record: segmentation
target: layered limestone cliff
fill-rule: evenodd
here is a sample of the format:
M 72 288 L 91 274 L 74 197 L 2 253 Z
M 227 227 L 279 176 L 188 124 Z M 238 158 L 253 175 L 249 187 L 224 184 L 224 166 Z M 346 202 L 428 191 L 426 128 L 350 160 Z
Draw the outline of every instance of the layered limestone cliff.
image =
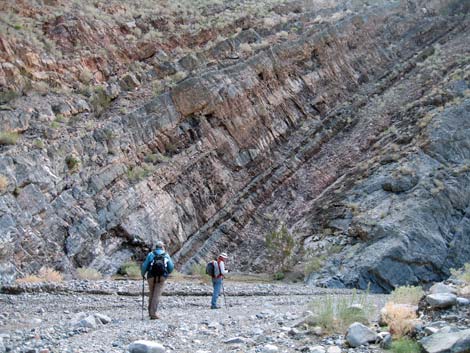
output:
M 0 169 L 3 182 L 0 197 L 0 273 L 4 283 L 46 265 L 71 274 L 78 267 L 91 267 L 112 275 L 128 259 L 140 260 L 157 239 L 164 239 L 180 270 L 186 271 L 222 250 L 230 251 L 234 267 L 241 270 L 264 271 L 276 268 L 265 249 L 265 235 L 285 224 L 296 243 L 291 269 L 301 271 L 314 259 L 321 259 L 321 266 L 306 273 L 309 284 L 366 288 L 370 284 L 375 291 L 387 291 L 399 284 L 437 281 L 470 259 L 469 220 L 470 147 L 469 143 L 470 79 L 468 6 L 461 2 L 389 2 L 367 5 L 359 1 L 342 4 L 321 1 L 309 5 L 294 3 L 276 7 L 276 12 L 292 14 L 268 31 L 252 19 L 235 36 L 176 59 L 174 64 L 154 52 L 138 60 L 153 60 L 156 69 L 145 76 L 125 76 L 90 95 L 50 93 L 17 98 L 1 106 L 0 130 L 20 133 L 17 143 L 1 146 Z M 167 67 L 186 68 L 188 77 L 155 95 L 145 83 Z M 268 37 L 271 42 L 255 46 Z

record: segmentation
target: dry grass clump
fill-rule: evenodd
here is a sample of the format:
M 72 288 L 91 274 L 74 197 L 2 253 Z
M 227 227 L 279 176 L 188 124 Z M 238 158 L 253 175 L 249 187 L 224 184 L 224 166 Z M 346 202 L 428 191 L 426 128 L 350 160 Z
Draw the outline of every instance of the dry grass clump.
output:
M 37 275 L 30 275 L 16 280 L 17 283 L 28 283 L 49 282 L 62 282 L 63 280 L 63 275 L 59 272 L 53 269 L 46 267 L 42 267 Z
M 421 287 L 417 286 L 402 286 L 397 288 L 390 294 L 390 302 L 398 304 L 404 304 L 417 305 L 421 299 L 424 295 L 424 292 Z
M 190 274 L 190 275 L 194 276 L 200 280 L 205 283 L 209 283 L 211 281 L 211 277 L 207 274 L 206 273 L 206 264 L 204 263 L 197 263 L 199 264 L 195 264 L 191 267 Z
M 135 278 L 140 278 L 142 277 L 140 265 L 135 262 L 131 261 L 127 262 L 122 265 L 121 266 L 118 273 L 127 277 L 137 279 Z
M 370 301 L 367 292 L 360 294 L 359 295 L 355 290 L 351 296 L 327 296 L 324 300 L 323 298 L 319 301 L 315 301 L 310 304 L 310 308 L 314 314 L 314 320 L 311 321 L 314 326 L 320 326 L 324 331 L 329 333 L 338 332 L 344 332 L 353 322 L 360 322 L 367 325 L 374 314 L 375 308 Z
M 98 271 L 96 269 L 90 268 L 78 268 L 77 271 L 77 277 L 82 280 L 98 280 L 102 279 L 102 274 Z
M 17 142 L 19 135 L 17 132 L 3 131 L 5 132 L 0 132 L 0 145 L 13 145 Z
M 390 329 L 391 334 L 396 337 L 403 337 L 409 334 L 413 331 L 417 317 L 416 311 L 412 306 L 396 304 L 392 302 L 388 302 L 385 306 L 385 311 L 383 314 L 383 320 L 386 322 Z

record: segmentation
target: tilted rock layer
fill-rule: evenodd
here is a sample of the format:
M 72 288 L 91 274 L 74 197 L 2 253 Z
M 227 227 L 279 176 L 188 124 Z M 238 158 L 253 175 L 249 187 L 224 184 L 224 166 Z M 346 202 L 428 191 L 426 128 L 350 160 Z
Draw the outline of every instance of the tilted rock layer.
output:
M 468 8 L 463 2 L 412 2 L 365 6 L 360 2 L 337 5 L 319 1 L 319 9 L 304 8 L 284 22 L 293 31 L 277 36 L 260 28 L 242 30 L 238 35 L 179 60 L 175 67 L 192 67 L 190 76 L 152 98 L 144 87 L 128 94 L 142 104 L 130 113 L 121 111 L 120 89 L 110 82 L 103 94 L 106 105 L 98 106 L 99 91 L 89 99 L 78 94 L 22 97 L 1 107 L 0 130 L 21 132 L 17 144 L 1 147 L 0 166 L 4 186 L 0 199 L 0 267 L 3 281 L 9 281 L 19 274 L 33 272 L 46 265 L 71 273 L 75 267 L 92 267 L 111 275 L 125 261 L 142 258 L 158 237 L 165 241 L 179 268 L 186 270 L 223 250 L 230 252 L 233 266 L 241 270 L 264 271 L 279 267 L 265 249 L 264 236 L 284 223 L 295 239 L 294 269 L 307 268 L 308 282 L 328 286 L 371 287 L 377 291 L 388 291 L 398 284 L 438 281 L 470 259 L 469 199 L 470 165 L 469 28 Z M 260 45 L 248 55 L 243 44 L 260 41 L 261 35 L 271 39 L 270 45 Z M 121 80 L 121 88 L 137 87 L 141 82 L 131 76 Z M 308 267 L 312 259 L 320 259 L 321 267 Z

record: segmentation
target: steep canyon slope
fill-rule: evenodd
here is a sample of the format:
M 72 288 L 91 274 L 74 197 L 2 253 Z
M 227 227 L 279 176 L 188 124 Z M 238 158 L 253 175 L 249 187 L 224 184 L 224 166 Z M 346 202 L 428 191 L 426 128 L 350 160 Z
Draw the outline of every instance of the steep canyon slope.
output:
M 1 37 L 2 53 L 0 129 L 3 133 L 0 154 L 0 275 L 4 283 L 46 265 L 70 274 L 78 267 L 91 267 L 112 275 L 128 259 L 141 259 L 158 237 L 166 242 L 180 269 L 186 271 L 223 249 L 230 252 L 235 269 L 266 272 L 278 268 L 265 246 L 265 235 L 284 224 L 295 239 L 294 255 L 289 263 L 293 271 L 306 272 L 308 283 L 326 286 L 366 288 L 370 283 L 374 291 L 388 291 L 399 284 L 432 282 L 447 277 L 450 269 L 470 261 L 470 128 L 470 25 L 468 1 L 337 2 L 333 1 L 291 2 L 274 1 L 263 4 L 269 12 L 235 16 L 217 27 L 201 28 L 192 34 L 196 17 L 242 8 L 250 2 L 205 4 L 192 14 L 176 9 L 165 16 L 128 14 L 118 21 L 116 3 L 102 9 L 115 21 L 86 16 L 75 8 L 63 8 L 64 13 L 53 20 L 49 4 L 36 8 L 25 1 L 23 18 L 39 12 L 44 20 L 42 33 L 60 54 L 51 54 L 47 46 L 26 50 L 28 38 L 15 38 L 10 31 Z M 97 50 L 91 61 L 86 48 Z M 101 43 L 106 51 L 92 47 Z

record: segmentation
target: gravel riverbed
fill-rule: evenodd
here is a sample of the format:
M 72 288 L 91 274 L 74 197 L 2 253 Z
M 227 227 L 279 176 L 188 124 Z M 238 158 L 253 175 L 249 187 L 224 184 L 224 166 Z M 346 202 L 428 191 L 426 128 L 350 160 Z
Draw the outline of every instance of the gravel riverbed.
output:
M 0 352 L 44 353 L 53 352 L 104 352 L 109 353 L 128 352 L 128 345 L 137 340 L 149 340 L 159 342 L 167 352 L 191 352 L 204 353 L 227 352 L 264 352 L 270 349 L 280 352 L 314 352 L 315 347 L 321 346 L 325 352 L 383 352 L 377 345 L 351 349 L 344 344 L 344 335 L 318 336 L 296 325 L 314 305 L 322 305 L 328 295 L 347 296 L 353 293 L 348 290 L 331 290 L 298 284 L 249 283 L 225 281 L 225 301 L 223 296 L 219 299 L 222 309 L 210 310 L 211 285 L 197 281 L 168 279 L 158 312 L 162 319 L 150 321 L 146 315 L 147 295 L 145 301 L 144 319 L 142 319 L 142 281 L 69 281 L 54 285 L 41 285 L 35 284 L 18 287 L 3 288 L 4 293 L 0 294 L 0 336 L 4 342 Z M 379 309 L 386 299 L 385 295 L 368 295 L 368 305 Z

